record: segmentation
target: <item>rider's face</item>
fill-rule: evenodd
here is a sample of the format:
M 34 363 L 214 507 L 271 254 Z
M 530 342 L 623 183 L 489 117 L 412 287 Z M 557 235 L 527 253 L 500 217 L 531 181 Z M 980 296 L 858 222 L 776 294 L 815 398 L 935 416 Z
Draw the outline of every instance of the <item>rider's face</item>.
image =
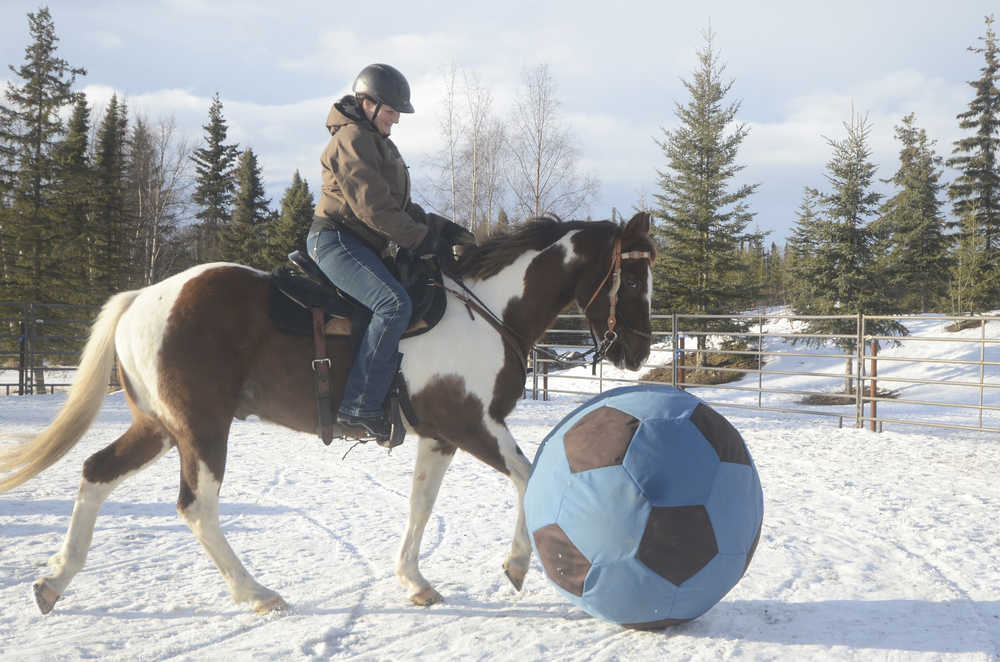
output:
M 384 136 L 389 136 L 393 125 L 399 122 L 400 113 L 387 104 L 383 104 L 374 118 L 373 122 L 377 130 Z M 374 115 L 377 104 L 366 98 L 364 104 L 366 115 L 371 119 Z

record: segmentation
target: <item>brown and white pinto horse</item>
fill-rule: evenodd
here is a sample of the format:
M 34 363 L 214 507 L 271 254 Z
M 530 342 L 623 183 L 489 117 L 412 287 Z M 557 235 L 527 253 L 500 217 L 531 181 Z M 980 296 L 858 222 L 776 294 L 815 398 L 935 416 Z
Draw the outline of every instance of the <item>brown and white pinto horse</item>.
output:
M 254 581 L 227 542 L 219 525 L 218 498 L 226 461 L 228 433 L 232 419 L 252 414 L 297 430 L 316 432 L 317 421 L 310 368 L 313 348 L 310 339 L 281 334 L 267 315 L 268 274 L 242 266 L 218 263 L 198 266 L 141 290 L 120 293 L 107 301 L 96 321 L 82 357 L 76 382 L 55 421 L 35 438 L 0 455 L 0 492 L 12 489 L 52 465 L 81 439 L 102 405 L 116 350 L 126 397 L 133 414 L 133 424 L 119 439 L 85 460 L 81 485 L 63 547 L 50 561 L 50 573 L 34 583 L 37 604 L 43 613 L 49 612 L 85 562 L 99 508 L 116 486 L 176 446 L 180 459 L 179 512 L 221 572 L 236 603 L 248 602 L 259 613 L 286 607 L 280 595 Z M 637 214 L 624 227 L 610 222 L 560 222 L 550 219 L 533 220 L 511 234 L 470 249 L 458 265 L 458 276 L 509 328 L 506 341 L 485 319 L 451 295 L 445 316 L 431 331 L 402 341 L 403 369 L 419 423 L 409 429 L 419 436 L 407 527 L 395 571 L 414 604 L 430 605 L 443 599 L 417 569 L 421 538 L 445 472 L 458 447 L 508 476 L 522 498 L 531 467 L 503 422 L 524 391 L 524 357 L 564 307 L 574 300 L 585 311 L 592 330 L 599 339 L 608 331 L 608 320 L 617 318 L 617 340 L 606 354 L 616 365 L 639 369 L 649 351 L 652 246 L 647 214 Z M 510 581 L 520 590 L 529 562 L 531 547 L 521 511 L 505 568 Z M 345 340 L 330 339 L 336 380 L 341 388 L 349 365 Z

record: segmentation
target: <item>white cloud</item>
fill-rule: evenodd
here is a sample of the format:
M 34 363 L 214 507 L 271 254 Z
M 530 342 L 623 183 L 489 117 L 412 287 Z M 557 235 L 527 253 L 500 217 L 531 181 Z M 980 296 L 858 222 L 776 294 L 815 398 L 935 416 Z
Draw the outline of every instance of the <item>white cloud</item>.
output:
M 106 50 L 117 50 L 122 48 L 125 43 L 121 36 L 112 32 L 104 30 L 90 32 L 90 38 L 93 44 L 98 48 Z
M 950 145 L 957 135 L 956 114 L 962 111 L 969 99 L 965 84 L 927 77 L 910 69 L 894 72 L 835 91 L 818 91 L 792 98 L 786 104 L 783 116 L 773 121 L 749 121 L 750 131 L 741 156 L 744 161 L 761 165 L 821 169 L 830 156 L 830 150 L 824 138 L 839 139 L 845 134 L 843 123 L 849 120 L 852 107 L 859 115 L 867 115 L 872 127 L 870 142 L 874 159 L 887 167 L 895 162 L 899 147 L 894 136 L 894 127 L 910 112 L 915 113 L 917 126 L 925 128 L 930 138 L 938 141 L 938 151 L 950 151 Z

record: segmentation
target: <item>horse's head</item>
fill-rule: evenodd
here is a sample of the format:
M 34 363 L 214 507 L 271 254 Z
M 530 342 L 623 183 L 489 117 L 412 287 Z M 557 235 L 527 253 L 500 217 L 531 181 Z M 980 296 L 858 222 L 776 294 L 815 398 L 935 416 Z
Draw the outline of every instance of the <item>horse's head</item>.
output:
M 638 370 L 649 355 L 651 342 L 651 329 L 652 263 L 655 259 L 655 246 L 649 235 L 650 215 L 644 212 L 636 214 L 623 228 L 617 228 L 593 255 L 585 276 L 578 281 L 574 297 L 582 310 L 595 337 L 601 342 L 607 358 L 617 367 Z

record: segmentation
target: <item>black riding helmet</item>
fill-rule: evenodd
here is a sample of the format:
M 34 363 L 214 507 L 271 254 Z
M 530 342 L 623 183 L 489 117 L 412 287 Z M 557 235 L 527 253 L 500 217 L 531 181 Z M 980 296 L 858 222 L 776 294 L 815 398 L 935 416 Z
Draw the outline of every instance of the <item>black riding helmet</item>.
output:
M 404 75 L 393 67 L 386 64 L 372 64 L 365 67 L 358 75 L 353 85 L 352 89 L 355 94 L 369 97 L 380 104 L 386 104 L 401 113 L 413 113 L 414 109 L 410 102 L 410 87 Z

